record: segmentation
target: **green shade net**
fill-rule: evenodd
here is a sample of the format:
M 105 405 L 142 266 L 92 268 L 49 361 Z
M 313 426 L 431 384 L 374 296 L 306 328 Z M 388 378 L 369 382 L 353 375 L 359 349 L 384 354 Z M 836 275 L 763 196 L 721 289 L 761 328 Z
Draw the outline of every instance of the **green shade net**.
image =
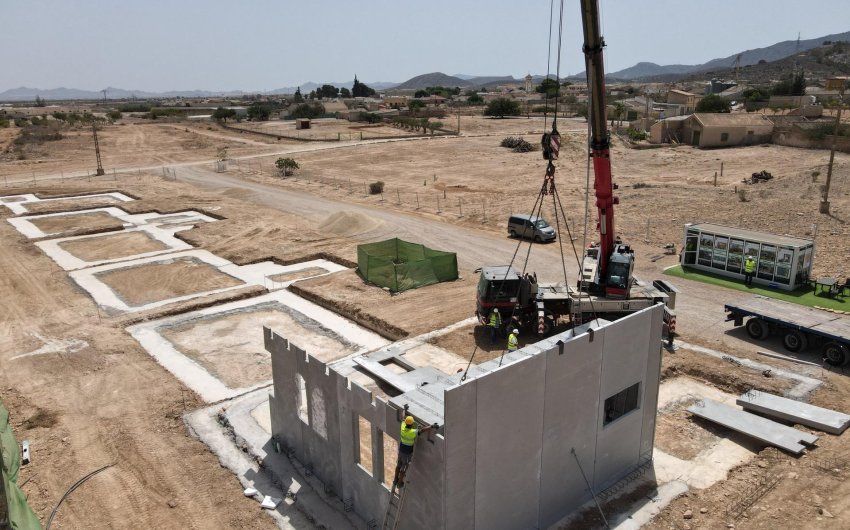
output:
M 18 530 L 40 530 L 42 527 L 38 519 L 27 503 L 26 495 L 16 484 L 20 467 L 20 452 L 19 447 L 8 420 L 9 415 L 7 410 L 0 401 L 0 528 L 6 521 L 11 529 Z
M 458 275 L 456 254 L 430 249 L 422 245 L 408 242 L 396 238 L 385 241 L 358 246 L 358 270 L 364 279 L 376 285 L 389 288 L 392 292 L 400 292 L 441 282 L 456 280 Z

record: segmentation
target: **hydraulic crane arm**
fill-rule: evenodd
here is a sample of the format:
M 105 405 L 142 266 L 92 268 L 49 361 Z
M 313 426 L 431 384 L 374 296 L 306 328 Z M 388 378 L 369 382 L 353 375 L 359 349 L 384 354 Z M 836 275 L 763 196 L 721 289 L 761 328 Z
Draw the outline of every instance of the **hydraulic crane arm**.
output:
M 584 39 L 583 49 L 586 62 L 586 70 L 590 108 L 588 118 L 591 130 L 590 141 L 590 155 L 592 159 L 594 174 L 595 205 L 598 211 L 598 230 L 600 239 L 597 257 L 597 274 L 599 287 L 605 294 L 628 297 L 631 280 L 632 259 L 631 250 L 615 241 L 614 205 L 619 203 L 618 198 L 613 195 L 616 187 L 613 182 L 610 158 L 610 137 L 607 125 L 603 53 L 604 41 L 601 33 L 598 0 L 581 0 L 582 20 Z M 617 266 L 612 266 L 612 261 L 618 262 Z

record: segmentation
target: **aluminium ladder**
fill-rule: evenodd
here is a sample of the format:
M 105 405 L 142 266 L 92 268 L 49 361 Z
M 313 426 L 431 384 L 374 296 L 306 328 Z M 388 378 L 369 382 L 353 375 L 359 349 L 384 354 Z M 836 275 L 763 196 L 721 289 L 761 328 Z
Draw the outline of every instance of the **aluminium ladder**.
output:
M 407 489 L 409 489 L 409 485 L 400 489 L 395 481 L 391 488 L 389 502 L 382 526 L 382 530 L 395 530 L 398 528 L 400 521 L 400 517 Z

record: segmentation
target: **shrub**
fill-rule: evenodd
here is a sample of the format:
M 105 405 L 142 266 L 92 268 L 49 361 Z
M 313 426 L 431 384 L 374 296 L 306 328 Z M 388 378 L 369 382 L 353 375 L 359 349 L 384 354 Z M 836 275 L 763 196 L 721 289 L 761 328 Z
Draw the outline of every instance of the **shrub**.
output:
M 384 187 L 384 181 L 377 181 L 369 184 L 369 190 L 370 194 L 374 195 L 383 193 Z

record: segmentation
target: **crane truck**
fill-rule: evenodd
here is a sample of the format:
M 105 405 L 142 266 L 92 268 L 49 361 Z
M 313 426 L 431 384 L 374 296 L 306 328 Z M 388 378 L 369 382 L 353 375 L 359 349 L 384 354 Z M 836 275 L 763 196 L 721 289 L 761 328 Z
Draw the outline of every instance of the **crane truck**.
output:
M 603 55 L 604 41 L 601 34 L 598 0 L 581 0 L 582 20 L 587 81 L 590 103 L 588 118 L 590 125 L 589 155 L 593 163 L 595 202 L 598 214 L 597 232 L 600 239 L 585 250 L 576 287 L 563 284 L 538 282 L 536 274 L 521 274 L 511 266 L 487 266 L 481 268 L 477 292 L 476 314 L 482 324 L 486 324 L 490 312 L 496 307 L 502 315 L 510 315 L 513 323 L 527 326 L 536 324 L 537 334 L 549 334 L 560 318 L 568 318 L 574 325 L 598 317 L 612 320 L 660 303 L 666 304 L 665 323 L 669 330 L 675 327 L 675 288 L 664 280 L 657 280 L 650 286 L 633 277 L 634 251 L 615 236 L 614 208 L 619 202 L 614 193 L 617 187 L 612 178 L 610 155 L 610 136 L 607 126 Z M 553 160 L 557 159 L 560 140 L 556 126 L 557 114 L 551 132 L 543 135 L 543 155 L 549 162 L 546 174 L 554 190 L 554 167 Z M 506 325 L 511 322 L 503 318 Z

